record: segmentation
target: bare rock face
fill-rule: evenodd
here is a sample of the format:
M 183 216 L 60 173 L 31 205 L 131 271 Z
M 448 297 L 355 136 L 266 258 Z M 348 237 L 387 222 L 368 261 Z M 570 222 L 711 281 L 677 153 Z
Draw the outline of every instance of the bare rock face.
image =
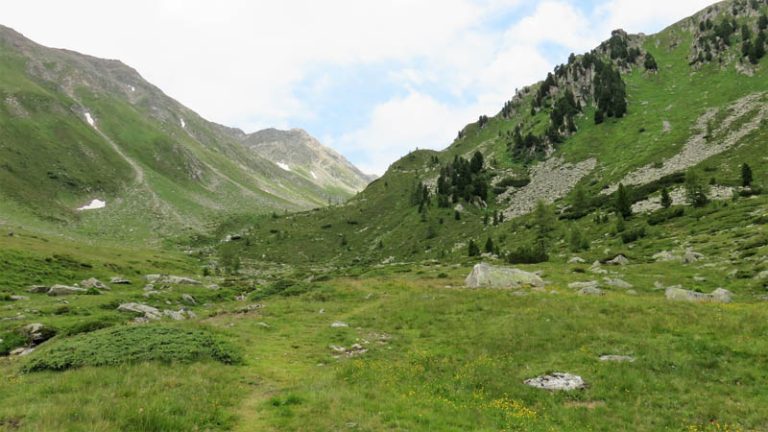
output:
M 570 391 L 587 388 L 587 385 L 582 377 L 568 373 L 555 372 L 551 374 L 532 378 L 524 381 L 525 384 L 536 388 L 553 391 Z
M 545 283 L 541 277 L 535 274 L 512 268 L 493 266 L 483 263 L 474 266 L 472 271 L 465 281 L 466 286 L 472 288 L 518 288 L 522 286 L 539 287 L 544 287 Z
M 707 302 L 714 303 L 730 303 L 732 300 L 732 293 L 729 291 L 722 288 L 718 288 L 710 294 L 706 294 L 683 289 L 680 287 L 668 287 L 665 292 L 666 298 L 671 301 L 683 301 L 701 303 Z

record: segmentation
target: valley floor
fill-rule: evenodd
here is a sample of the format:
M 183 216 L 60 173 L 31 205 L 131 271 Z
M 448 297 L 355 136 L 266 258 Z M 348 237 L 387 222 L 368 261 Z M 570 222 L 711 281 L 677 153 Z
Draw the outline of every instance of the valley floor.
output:
M 184 329 L 211 329 L 240 349 L 243 361 L 231 366 L 209 360 L 192 363 L 157 362 L 82 368 L 57 372 L 21 372 L 27 358 L 0 358 L 0 430 L 45 431 L 132 431 L 215 430 L 258 431 L 498 431 L 502 430 L 539 431 L 756 431 L 768 429 L 766 380 L 768 376 L 768 312 L 764 304 L 737 296 L 734 304 L 672 303 L 645 281 L 656 278 L 670 284 L 694 271 L 679 263 L 633 264 L 610 270 L 638 287 L 636 295 L 614 288 L 601 297 L 577 296 L 566 282 L 589 279 L 585 265 L 540 265 L 525 270 L 541 270 L 549 284 L 542 292 L 462 288 L 469 266 L 416 265 L 375 268 L 307 284 L 302 282 L 275 295 L 243 302 L 231 300 L 229 287 L 206 299 L 205 288 L 186 287 L 203 305 L 194 308 L 202 319 L 171 324 Z M 120 299 L 141 298 L 141 288 L 134 286 L 96 296 L 69 297 L 69 311 L 81 320 L 103 314 Z M 567 372 L 583 376 L 588 388 L 570 392 L 550 392 L 525 386 L 523 380 L 552 372 Z M 30 301 L 45 314 L 58 299 L 32 297 Z M 600 362 L 600 355 L 631 355 L 636 361 L 625 363 Z M 65 314 L 44 318 L 61 328 L 69 324 Z M 8 318 L 16 312 L 7 307 L 1 310 L 3 328 L 10 328 Z M 180 288 L 171 288 L 166 298 L 178 297 Z M 705 277 L 718 277 L 700 268 L 695 271 Z M 46 354 L 45 344 L 29 357 Z M 46 344 L 60 344 L 58 336 Z

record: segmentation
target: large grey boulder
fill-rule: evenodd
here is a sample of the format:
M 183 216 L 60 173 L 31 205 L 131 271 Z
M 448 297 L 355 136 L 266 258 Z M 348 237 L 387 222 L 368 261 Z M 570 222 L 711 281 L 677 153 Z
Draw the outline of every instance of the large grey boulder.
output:
M 532 378 L 524 381 L 525 384 L 536 388 L 554 391 L 571 391 L 586 388 L 587 385 L 582 377 L 568 373 L 562 373 L 556 372 L 551 374 Z
M 84 294 L 88 291 L 83 288 L 69 286 L 57 284 L 50 287 L 47 293 L 50 296 L 62 296 L 80 294 Z
M 494 266 L 485 263 L 481 263 L 474 266 L 472 271 L 465 281 L 466 286 L 473 288 L 517 288 L 522 286 L 539 287 L 543 287 L 545 284 L 544 280 L 538 275 L 513 268 Z
M 141 315 L 145 318 L 149 320 L 158 320 L 162 318 L 163 314 L 160 310 L 151 306 L 143 304 L 137 303 L 125 303 L 118 306 L 117 310 L 121 312 L 125 312 L 137 314 Z
M 666 288 L 665 295 L 668 300 L 675 301 L 702 302 L 725 303 L 730 303 L 732 300 L 732 293 L 729 291 L 722 288 L 718 288 L 710 294 L 706 294 L 683 289 L 678 286 Z
M 630 264 L 630 262 L 628 258 L 622 254 L 617 255 L 617 256 L 610 260 L 606 261 L 606 264 L 613 265 L 617 265 L 622 266 Z

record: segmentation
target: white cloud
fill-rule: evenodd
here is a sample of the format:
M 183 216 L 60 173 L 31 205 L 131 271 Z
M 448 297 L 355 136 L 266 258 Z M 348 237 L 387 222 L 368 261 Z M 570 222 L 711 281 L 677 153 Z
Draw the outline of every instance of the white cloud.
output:
M 335 110 L 333 90 L 341 88 L 326 70 L 382 64 L 381 74 L 396 84 L 392 95 L 379 95 L 379 105 L 342 107 L 367 114 L 368 124 L 328 136 L 340 151 L 355 155 L 354 162 L 379 173 L 391 162 L 415 147 L 442 148 L 450 143 L 458 130 L 481 114 L 494 114 L 516 89 L 541 79 L 552 67 L 551 45 L 579 53 L 592 48 L 618 26 L 633 32 L 653 32 L 706 6 L 712 0 L 606 0 L 593 7 L 575 0 L 542 0 L 533 6 L 520 0 L 328 0 L 220 0 L 138 0 L 123 4 L 93 0 L 33 0 L 0 2 L 0 16 L 5 23 L 44 45 L 64 47 L 103 57 L 118 58 L 139 70 L 147 79 L 208 119 L 250 131 L 268 126 L 301 127 L 306 122 L 326 119 L 325 114 L 299 95 L 298 86 L 313 97 L 328 95 L 323 107 Z M 512 16 L 523 5 L 531 12 L 499 26 L 506 16 Z

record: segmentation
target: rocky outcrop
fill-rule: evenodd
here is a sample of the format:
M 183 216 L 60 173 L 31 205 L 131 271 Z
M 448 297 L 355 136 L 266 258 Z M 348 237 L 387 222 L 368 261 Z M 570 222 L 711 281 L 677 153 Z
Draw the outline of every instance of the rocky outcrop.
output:
M 545 284 L 544 280 L 538 275 L 513 268 L 493 266 L 483 263 L 474 266 L 472 271 L 465 281 L 466 286 L 472 288 L 518 288 L 523 286 L 536 287 L 543 287 Z
M 83 288 L 87 289 L 92 288 L 103 290 L 109 290 L 110 288 L 106 285 L 97 279 L 95 278 L 91 278 L 86 280 L 81 281 L 79 285 Z
M 158 320 L 162 318 L 163 314 L 160 310 L 154 307 L 143 304 L 137 303 L 125 303 L 118 306 L 117 310 L 121 312 L 126 312 L 131 313 L 138 314 L 145 318 L 149 320 Z
M 154 274 L 150 274 L 145 276 L 146 281 L 152 284 L 160 284 L 183 285 L 199 285 L 202 283 L 199 281 L 188 277 L 182 276 L 168 275 Z

